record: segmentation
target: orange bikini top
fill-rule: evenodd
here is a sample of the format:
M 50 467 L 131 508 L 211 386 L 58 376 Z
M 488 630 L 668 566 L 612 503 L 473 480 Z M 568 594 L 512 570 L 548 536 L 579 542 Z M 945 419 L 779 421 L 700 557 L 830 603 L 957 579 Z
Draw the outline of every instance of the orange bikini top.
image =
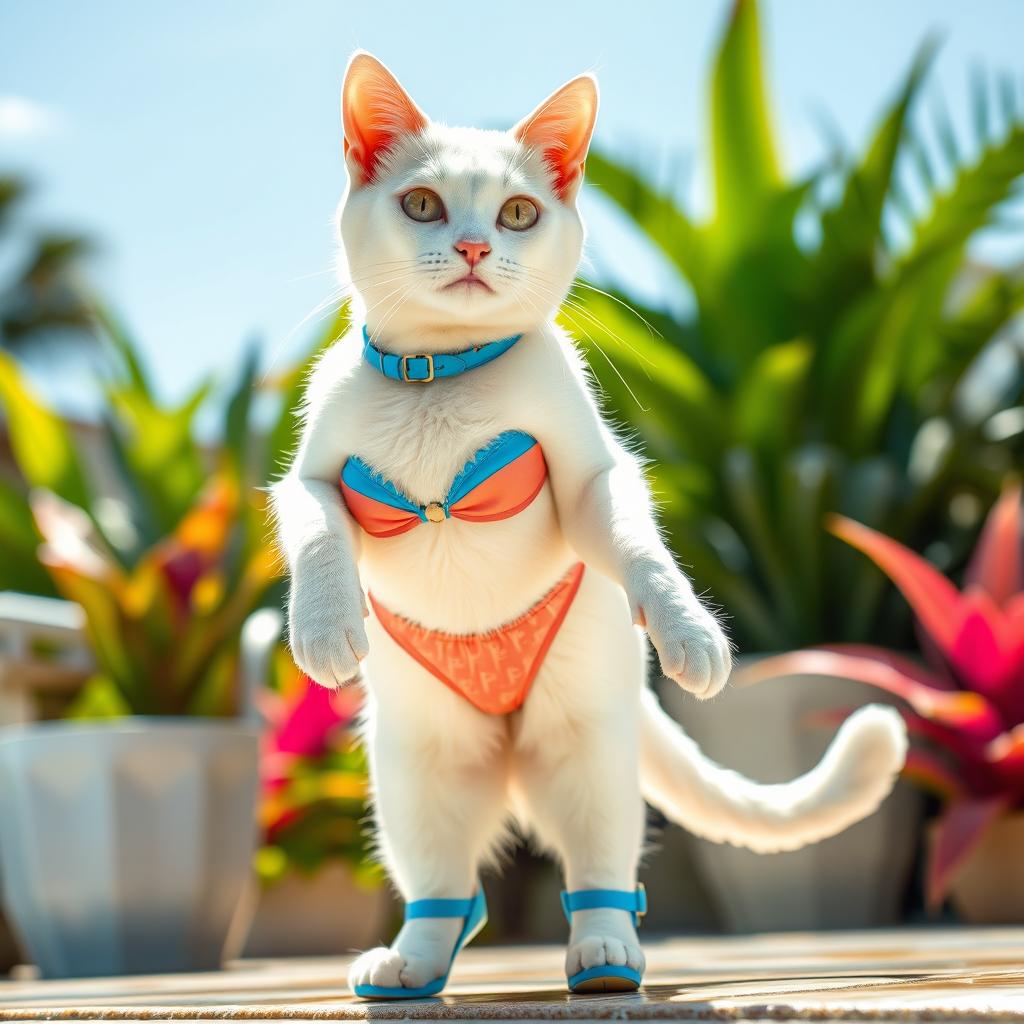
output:
M 404 533 L 423 522 L 439 523 L 451 517 L 472 522 L 489 522 L 511 518 L 527 507 L 539 493 L 547 477 L 547 468 L 540 446 L 536 440 L 522 431 L 511 430 L 501 433 L 476 453 L 455 476 L 445 498 L 421 506 L 411 501 L 392 483 L 355 455 L 347 459 L 340 475 L 340 488 L 349 511 L 366 532 L 377 537 L 389 537 Z

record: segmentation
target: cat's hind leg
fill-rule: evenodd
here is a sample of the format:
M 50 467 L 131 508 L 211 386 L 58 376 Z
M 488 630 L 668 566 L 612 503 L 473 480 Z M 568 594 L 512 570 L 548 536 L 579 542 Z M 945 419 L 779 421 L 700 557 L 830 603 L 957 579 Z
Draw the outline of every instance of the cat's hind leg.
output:
M 595 573 L 587 573 L 573 606 L 551 648 L 521 716 L 514 746 L 513 787 L 518 817 L 562 862 L 567 890 L 606 889 L 633 892 L 643 840 L 645 816 L 639 781 L 638 754 L 639 697 L 645 680 L 646 648 L 633 626 L 622 591 Z M 644 960 L 631 914 L 624 910 L 601 908 L 573 912 L 566 961 L 567 976 L 605 965 L 628 968 L 642 976 Z
M 479 864 L 488 857 L 501 834 L 507 815 L 507 733 L 504 721 L 483 715 L 396 649 L 384 652 L 391 640 L 381 634 L 373 637 L 370 695 L 364 734 L 369 757 L 379 852 L 392 880 L 406 901 L 428 898 L 467 899 L 475 893 Z M 356 958 L 349 971 L 349 986 L 368 985 L 389 988 L 419 988 L 447 972 L 462 925 L 462 919 L 422 918 L 407 921 L 391 945 L 370 950 Z

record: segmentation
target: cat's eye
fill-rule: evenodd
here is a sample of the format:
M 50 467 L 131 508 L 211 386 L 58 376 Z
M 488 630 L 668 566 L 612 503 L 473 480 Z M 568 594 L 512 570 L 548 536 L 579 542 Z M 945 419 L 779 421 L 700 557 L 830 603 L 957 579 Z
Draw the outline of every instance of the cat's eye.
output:
M 521 231 L 531 228 L 537 222 L 539 215 L 537 207 L 531 200 L 521 197 L 515 197 L 505 202 L 499 213 L 498 222 L 501 226 L 512 230 Z
M 401 202 L 402 207 L 407 216 L 416 221 L 425 223 L 439 220 L 444 217 L 445 212 L 443 203 L 437 194 L 426 188 L 414 188 L 403 196 Z

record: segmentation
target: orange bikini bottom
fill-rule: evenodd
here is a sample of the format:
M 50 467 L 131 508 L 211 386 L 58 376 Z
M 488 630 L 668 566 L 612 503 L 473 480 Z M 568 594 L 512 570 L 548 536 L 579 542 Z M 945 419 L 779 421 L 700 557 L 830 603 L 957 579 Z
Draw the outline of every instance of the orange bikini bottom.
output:
M 490 632 L 478 634 L 452 634 L 423 627 L 387 610 L 369 594 L 372 607 L 383 628 L 411 657 L 448 687 L 486 714 L 507 714 L 521 707 L 545 657 L 578 591 L 584 569 L 583 563 L 577 563 L 540 601 L 516 619 Z

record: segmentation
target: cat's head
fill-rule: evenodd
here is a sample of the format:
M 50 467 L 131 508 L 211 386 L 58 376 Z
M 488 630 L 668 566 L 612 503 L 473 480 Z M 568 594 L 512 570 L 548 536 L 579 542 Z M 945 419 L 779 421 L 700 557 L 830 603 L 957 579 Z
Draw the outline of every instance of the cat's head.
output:
M 344 144 L 349 184 L 341 209 L 341 234 L 352 288 L 362 300 L 369 327 L 383 337 L 430 333 L 436 338 L 498 337 L 522 331 L 547 319 L 570 287 L 581 255 L 584 233 L 576 202 L 598 106 L 597 84 L 590 74 L 571 80 L 508 132 L 452 127 L 428 119 L 381 61 L 361 51 L 349 62 L 342 93 Z

